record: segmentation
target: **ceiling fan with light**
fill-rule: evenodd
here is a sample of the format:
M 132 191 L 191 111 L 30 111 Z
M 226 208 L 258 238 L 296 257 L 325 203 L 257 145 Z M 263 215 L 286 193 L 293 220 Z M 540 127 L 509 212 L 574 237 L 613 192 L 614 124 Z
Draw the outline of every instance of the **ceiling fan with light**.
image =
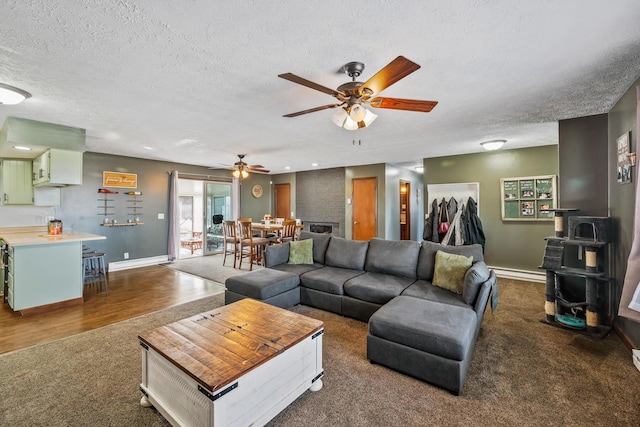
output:
M 364 71 L 364 64 L 360 62 L 350 62 L 344 65 L 341 70 L 351 77 L 352 81 L 341 85 L 335 90 L 310 81 L 290 73 L 280 74 L 279 77 L 330 95 L 340 102 L 284 115 L 283 117 L 294 117 L 322 110 L 341 107 L 332 117 L 332 121 L 337 125 L 346 129 L 351 130 L 367 127 L 378 117 L 366 108 L 367 103 L 370 107 L 422 112 L 430 112 L 436 105 L 438 101 L 429 101 L 382 97 L 377 97 L 378 93 L 420 68 L 419 65 L 402 56 L 398 56 L 364 83 L 354 80 Z
M 243 161 L 245 154 L 238 154 L 239 161 L 234 164 L 232 168 L 232 175 L 236 178 L 247 178 L 249 174 L 249 171 L 253 172 L 264 173 L 269 173 L 269 170 L 264 169 L 263 165 L 249 165 Z

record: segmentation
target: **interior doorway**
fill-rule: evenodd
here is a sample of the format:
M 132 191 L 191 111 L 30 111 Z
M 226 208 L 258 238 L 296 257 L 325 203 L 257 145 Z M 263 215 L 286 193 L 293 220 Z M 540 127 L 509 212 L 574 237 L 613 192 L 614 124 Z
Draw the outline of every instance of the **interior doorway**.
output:
M 291 210 L 290 206 L 291 196 L 290 186 L 289 182 L 284 184 L 276 184 L 274 188 L 275 218 L 291 218 Z
M 353 221 L 352 234 L 352 240 L 368 241 L 373 237 L 377 236 L 377 178 L 372 177 L 370 178 L 356 178 L 352 179 L 353 203 L 352 217 Z
M 410 226 L 411 222 L 410 209 L 410 205 L 411 183 L 408 181 L 400 180 L 400 240 L 411 240 L 411 231 Z

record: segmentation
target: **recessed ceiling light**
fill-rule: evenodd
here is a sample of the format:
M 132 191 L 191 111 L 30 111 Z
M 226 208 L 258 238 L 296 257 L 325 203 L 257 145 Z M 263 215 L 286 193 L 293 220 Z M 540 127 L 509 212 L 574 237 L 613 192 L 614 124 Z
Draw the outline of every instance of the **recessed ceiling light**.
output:
M 32 149 L 32 148 L 24 146 L 14 146 L 13 148 L 18 150 L 27 151 L 31 151 Z
M 318 163 L 312 163 L 313 168 L 314 167 L 317 167 L 318 165 Z
M 285 168 L 285 170 L 289 170 L 292 168 L 289 166 L 285 166 L 284 170 Z
M 144 149 L 149 150 L 153 150 L 153 148 L 148 146 L 143 146 Z
M 424 167 L 422 166 L 419 166 L 415 167 L 416 172 L 421 173 L 425 172 L 424 171 Z

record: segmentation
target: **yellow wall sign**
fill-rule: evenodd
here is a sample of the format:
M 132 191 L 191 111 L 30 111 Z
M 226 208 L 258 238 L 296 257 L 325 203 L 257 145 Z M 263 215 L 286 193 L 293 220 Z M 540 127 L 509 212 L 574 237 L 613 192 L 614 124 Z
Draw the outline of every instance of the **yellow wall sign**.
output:
M 127 173 L 113 172 L 103 171 L 103 186 L 106 187 L 131 188 L 137 188 L 137 174 Z

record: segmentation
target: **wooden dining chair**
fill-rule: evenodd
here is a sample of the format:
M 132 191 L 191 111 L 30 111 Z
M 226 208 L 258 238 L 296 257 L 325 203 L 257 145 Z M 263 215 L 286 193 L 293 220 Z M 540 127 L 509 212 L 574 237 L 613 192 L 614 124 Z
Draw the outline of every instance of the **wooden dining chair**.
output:
M 283 227 L 280 231 L 279 235 L 275 238 L 270 240 L 273 242 L 276 243 L 284 243 L 290 241 L 296 240 L 296 219 L 288 219 L 283 221 L 282 226 Z
M 234 263 L 233 267 L 236 268 L 236 261 L 238 258 L 238 248 L 240 240 L 237 234 L 237 226 L 235 221 L 224 220 L 223 223 L 223 243 L 224 249 L 223 267 L 226 262 L 227 253 L 233 255 L 234 259 Z M 232 245 L 230 250 L 229 245 Z
M 254 263 L 259 264 L 262 259 L 262 251 L 265 246 L 271 243 L 268 238 L 254 237 L 253 234 L 252 224 L 251 220 L 243 220 L 239 219 L 238 224 L 239 238 L 240 240 L 238 257 L 240 261 L 239 268 L 242 269 L 242 262 L 243 258 L 248 258 L 250 263 L 250 271 L 251 271 Z

